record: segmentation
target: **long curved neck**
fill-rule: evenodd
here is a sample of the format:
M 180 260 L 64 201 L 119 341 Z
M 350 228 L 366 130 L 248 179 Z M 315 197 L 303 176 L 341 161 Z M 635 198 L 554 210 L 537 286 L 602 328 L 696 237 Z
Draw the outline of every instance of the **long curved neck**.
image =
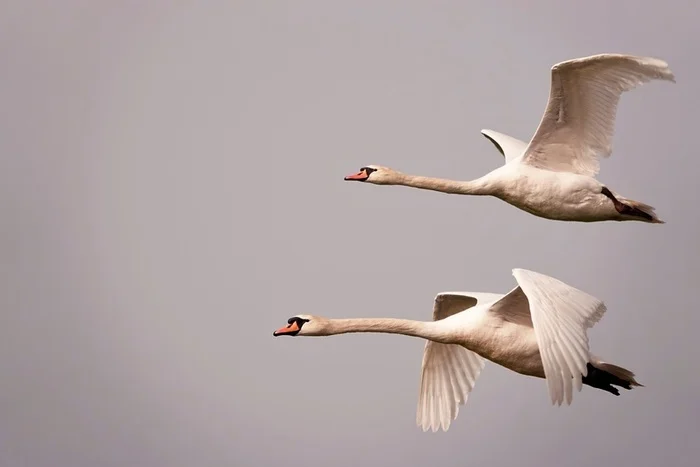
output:
M 414 175 L 402 174 L 396 184 L 416 188 L 441 192 L 451 194 L 474 195 L 487 195 L 491 194 L 490 186 L 484 177 L 470 181 L 459 181 Z
M 403 319 L 387 318 L 356 318 L 354 319 L 330 319 L 322 335 L 326 336 L 350 333 L 379 333 L 400 334 L 429 340 L 444 343 L 451 343 L 453 339 L 453 335 L 447 327 L 440 322 L 426 322 Z

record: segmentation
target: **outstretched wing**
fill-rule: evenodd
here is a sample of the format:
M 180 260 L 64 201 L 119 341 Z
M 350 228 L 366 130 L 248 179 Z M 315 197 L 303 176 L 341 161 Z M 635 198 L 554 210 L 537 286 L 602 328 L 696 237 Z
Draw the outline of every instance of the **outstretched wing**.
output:
M 419 398 L 416 422 L 425 431 L 430 430 L 434 432 L 441 428 L 447 432 L 451 422 L 457 417 L 460 405 L 465 403 L 486 361 L 477 354 L 461 346 L 453 344 L 444 344 L 428 341 L 425 346 L 422 366 Z M 447 292 L 436 295 L 432 320 L 438 321 L 473 307 L 478 304 L 491 302 L 503 297 L 498 294 L 459 292 Z
M 676 82 L 666 62 L 655 58 L 616 54 L 601 54 L 562 62 L 553 66 L 551 70 L 551 85 L 549 99 L 545 112 L 538 127 L 523 156 L 523 162 L 544 169 L 594 176 L 599 172 L 599 159 L 612 154 L 612 142 L 617 106 L 622 93 L 633 89 L 644 83 L 655 79 Z
M 549 393 L 553 404 L 561 405 L 565 401 L 567 405 L 571 403 L 573 395 L 573 386 L 580 392 L 582 385 L 582 377 L 587 374 L 587 364 L 590 360 L 587 329 L 593 326 L 602 317 L 606 310 L 604 303 L 596 298 L 549 276 L 522 269 L 514 269 L 513 273 L 520 288 L 526 296 L 548 386 Z M 517 295 L 517 289 L 510 294 Z
M 488 129 L 484 129 L 480 131 L 496 148 L 504 157 L 506 164 L 522 155 L 529 144 L 525 142 L 504 134 Z

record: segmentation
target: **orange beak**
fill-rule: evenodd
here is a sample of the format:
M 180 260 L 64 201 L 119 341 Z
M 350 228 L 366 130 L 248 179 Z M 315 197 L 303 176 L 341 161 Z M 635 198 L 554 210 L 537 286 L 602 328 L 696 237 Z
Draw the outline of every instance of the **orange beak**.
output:
M 298 333 L 300 329 L 296 322 L 294 322 L 273 332 L 273 336 L 276 337 L 282 335 L 296 335 L 296 333 Z
M 345 182 L 346 181 L 363 181 L 367 180 L 369 177 L 365 169 L 355 174 L 344 177 Z

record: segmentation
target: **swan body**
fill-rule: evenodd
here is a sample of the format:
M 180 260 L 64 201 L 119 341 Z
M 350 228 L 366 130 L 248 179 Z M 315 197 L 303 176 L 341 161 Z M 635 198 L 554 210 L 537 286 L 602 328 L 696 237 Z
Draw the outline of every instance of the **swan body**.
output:
M 494 196 L 520 209 L 540 217 L 553 220 L 586 222 L 607 221 L 638 221 L 650 223 L 665 223 L 656 216 L 652 206 L 620 196 L 595 178 L 599 171 L 599 160 L 612 155 L 612 140 L 617 107 L 621 94 L 652 80 L 676 81 L 667 63 L 655 58 L 616 54 L 601 54 L 558 63 L 552 67 L 550 95 L 546 110 L 536 131 L 529 143 L 492 130 L 482 130 L 482 134 L 490 140 L 504 157 L 504 165 L 478 179 L 470 181 L 457 181 L 403 174 L 390 168 L 374 165 L 362 167 L 359 173 L 347 176 L 345 180 L 366 182 L 381 185 L 400 185 L 452 194 Z
M 368 332 L 399 334 L 426 339 L 422 367 L 417 422 L 424 430 L 446 430 L 457 415 L 460 404 L 465 404 L 487 359 L 519 374 L 546 379 L 552 404 L 572 403 L 573 389 L 581 390 L 584 384 L 618 395 L 617 386 L 627 389 L 640 385 L 629 370 L 603 362 L 589 352 L 587 332 L 602 316 L 607 309 L 602 301 L 549 276 L 522 269 L 513 269 L 518 286 L 506 294 L 463 292 L 442 292 L 435 297 L 432 321 L 425 322 L 391 318 L 332 319 L 309 315 L 297 315 L 289 318 L 287 325 L 274 332 L 274 336 L 326 336 L 349 333 Z
M 503 166 L 489 173 L 486 177 L 492 195 L 531 214 L 552 220 L 590 222 L 594 222 L 602 219 L 615 220 L 638 220 L 638 217 L 625 215 L 618 212 L 609 198 L 603 194 L 604 185 L 593 178 L 572 173 L 562 172 L 558 173 L 522 164 L 511 163 Z

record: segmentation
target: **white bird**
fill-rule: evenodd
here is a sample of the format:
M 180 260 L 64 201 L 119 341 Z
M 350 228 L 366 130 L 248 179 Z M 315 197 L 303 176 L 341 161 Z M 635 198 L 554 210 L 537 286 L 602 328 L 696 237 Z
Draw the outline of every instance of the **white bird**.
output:
M 546 379 L 552 404 L 571 404 L 574 387 L 580 392 L 583 384 L 619 395 L 618 386 L 629 390 L 640 385 L 629 370 L 604 362 L 590 353 L 587 332 L 602 316 L 607 309 L 602 301 L 554 278 L 525 269 L 513 269 L 518 286 L 506 294 L 459 292 L 442 292 L 434 300 L 433 322 L 390 318 L 331 319 L 303 314 L 288 318 L 288 324 L 274 332 L 273 336 L 324 336 L 363 332 L 400 334 L 426 339 L 423 360 L 416 422 L 425 431 L 447 430 L 457 415 L 460 404 L 465 404 L 487 359 L 520 374 Z
M 595 178 L 599 171 L 599 158 L 611 156 L 616 110 L 621 94 L 654 79 L 676 82 L 666 62 L 655 58 L 615 54 L 601 54 L 567 61 L 554 65 L 551 70 L 551 86 L 548 104 L 538 127 L 529 144 L 489 130 L 482 131 L 499 149 L 505 157 L 505 164 L 482 177 L 471 181 L 457 181 L 409 175 L 382 166 L 370 165 L 361 168 L 359 173 L 347 176 L 345 180 L 359 181 L 382 185 L 399 185 L 453 194 L 494 196 L 536 216 L 554 220 L 587 222 L 604 221 L 639 221 L 651 223 L 664 223 L 656 215 L 652 206 L 620 196 Z

